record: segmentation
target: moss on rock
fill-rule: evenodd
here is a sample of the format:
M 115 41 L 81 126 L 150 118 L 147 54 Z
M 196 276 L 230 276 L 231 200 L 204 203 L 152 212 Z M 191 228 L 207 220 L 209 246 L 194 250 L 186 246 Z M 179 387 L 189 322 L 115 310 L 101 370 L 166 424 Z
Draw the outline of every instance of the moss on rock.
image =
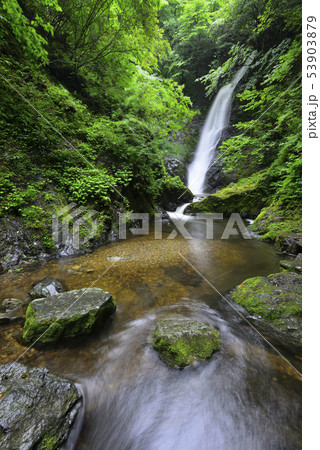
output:
M 44 436 L 40 444 L 37 445 L 36 450 L 56 450 L 59 446 L 59 439 L 58 439 L 54 436 L 50 436 L 49 434 Z
M 301 235 L 302 223 L 301 210 L 291 211 L 290 213 L 282 211 L 276 206 L 263 208 L 258 216 L 253 223 L 252 228 L 253 231 L 258 232 L 263 240 L 274 242 L 277 248 L 282 251 L 285 250 L 293 254 L 298 254 L 302 250 Z
M 286 340 L 297 345 L 301 345 L 301 327 L 302 305 L 302 282 L 301 275 L 291 272 L 281 272 L 283 273 L 272 274 L 267 277 L 256 277 L 247 279 L 232 292 L 231 299 L 246 308 L 247 311 L 265 324 L 274 331 L 280 334 Z
M 170 211 L 175 211 L 176 207 L 180 204 L 188 202 L 192 200 L 193 196 L 192 192 L 183 184 L 178 175 L 174 177 L 167 177 L 163 179 L 160 185 L 160 190 L 159 205 L 163 208 Z
M 170 367 L 177 368 L 182 368 L 192 364 L 197 360 L 202 360 L 210 358 L 214 352 L 220 349 L 220 336 L 218 331 L 202 323 L 187 319 L 172 318 L 168 319 L 163 319 L 158 321 L 154 334 L 153 346 L 160 354 L 162 358 Z
M 116 309 L 116 304 L 111 295 L 98 288 L 90 288 L 71 291 L 45 298 L 35 300 L 30 303 L 27 310 L 22 339 L 26 343 L 37 341 L 37 343 L 44 344 L 53 343 L 64 338 L 68 338 L 89 333 L 114 313 Z
M 266 171 L 261 171 L 250 177 L 241 180 L 237 183 L 233 183 L 215 193 L 210 195 L 199 202 L 195 202 L 188 206 L 186 212 L 195 213 L 223 213 L 225 214 L 240 213 L 244 215 L 254 216 L 258 215 L 261 209 L 264 205 L 264 193 L 266 189 L 265 183 L 266 181 Z

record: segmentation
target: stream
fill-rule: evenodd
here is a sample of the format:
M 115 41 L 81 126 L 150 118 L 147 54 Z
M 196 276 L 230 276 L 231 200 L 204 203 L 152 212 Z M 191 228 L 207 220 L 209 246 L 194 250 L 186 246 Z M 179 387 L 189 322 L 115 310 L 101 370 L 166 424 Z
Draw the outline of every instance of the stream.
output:
M 64 282 L 68 289 L 79 289 L 93 285 L 111 292 L 117 302 L 118 308 L 113 321 L 91 336 L 54 348 L 41 350 L 31 349 L 18 361 L 35 367 L 42 366 L 82 384 L 86 403 L 84 423 L 78 441 L 69 443 L 77 449 L 143 450 L 200 449 L 300 449 L 300 410 L 301 394 L 300 377 L 226 302 L 180 255 L 193 264 L 215 287 L 224 297 L 235 285 L 252 276 L 265 275 L 279 271 L 279 259 L 272 247 L 255 239 L 247 240 L 233 235 L 228 241 L 219 239 L 226 222 L 215 223 L 214 240 L 206 240 L 204 221 L 190 219 L 186 226 L 194 238 L 188 241 L 179 235 L 174 239 L 167 239 L 173 229 L 171 224 L 163 228 L 163 240 L 154 240 L 154 235 L 137 236 L 99 248 L 90 254 L 45 262 L 18 274 L 5 274 L 0 277 L 1 298 L 9 297 L 26 298 L 32 283 L 46 276 L 53 276 Z M 156 319 L 171 314 L 180 314 L 205 322 L 218 328 L 221 335 L 221 350 L 209 360 L 181 370 L 168 369 L 150 345 Z M 25 350 L 12 335 L 17 325 L 2 325 L 1 363 L 14 361 Z M 277 345 L 296 368 L 301 369 L 301 357 L 290 349 Z
M 279 257 L 273 247 L 254 238 L 246 239 L 235 235 L 227 239 L 220 239 L 227 222 L 222 219 L 213 223 L 213 239 L 206 239 L 206 220 L 183 215 L 185 204 L 169 215 L 183 222 L 193 239 L 185 239 L 179 234 L 172 240 L 173 223 L 164 222 L 161 239 L 155 239 L 152 228 L 149 235 L 135 236 L 98 248 L 90 254 L 39 263 L 18 273 L 0 275 L 0 300 L 9 297 L 28 300 L 28 291 L 34 283 L 50 275 L 63 282 L 68 290 L 97 287 L 110 292 L 118 305 L 114 319 L 94 334 L 43 350 L 32 348 L 28 351 L 17 342 L 15 336 L 22 323 L 2 325 L 0 363 L 13 362 L 19 358 L 19 362 L 35 367 L 43 366 L 55 373 L 73 380 L 82 386 L 85 402 L 83 425 L 79 437 L 70 434 L 66 449 L 87 450 L 291 450 L 301 448 L 301 378 L 295 368 L 301 371 L 301 355 L 278 341 L 272 336 L 266 336 L 290 363 L 276 353 L 270 344 L 241 317 L 238 307 L 230 307 L 228 293 L 246 278 L 280 272 Z M 157 319 L 177 314 L 206 323 L 218 329 L 221 337 L 221 349 L 209 359 L 180 370 L 168 368 L 151 345 Z M 236 75 L 234 80 L 219 91 L 207 118 L 193 162 L 189 167 L 188 186 L 198 195 L 203 193 L 206 171 L 214 156 L 221 134 L 229 119 L 233 89 L 247 70 L 244 66 Z

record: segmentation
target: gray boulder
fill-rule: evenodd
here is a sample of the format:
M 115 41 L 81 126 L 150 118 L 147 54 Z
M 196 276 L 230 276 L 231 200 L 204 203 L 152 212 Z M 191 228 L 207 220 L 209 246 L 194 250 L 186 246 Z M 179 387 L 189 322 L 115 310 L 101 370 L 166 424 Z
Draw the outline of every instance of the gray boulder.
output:
M 60 281 L 53 277 L 47 277 L 35 283 L 29 293 L 32 299 L 42 298 L 54 295 L 61 293 L 65 291 L 65 289 L 61 283 Z
M 36 342 L 42 344 L 54 343 L 64 338 L 68 338 L 89 333 L 105 322 L 112 316 L 116 309 L 116 304 L 110 293 L 106 292 L 98 288 L 84 288 L 86 289 L 75 290 L 44 298 L 34 300 L 29 304 L 26 315 L 26 321 L 24 325 L 22 338 L 25 343 Z
M 81 392 L 72 382 L 51 374 L 46 368 L 30 368 L 17 363 L 12 363 L 0 366 L 0 443 L 1 449 L 6 450 L 48 449 L 55 450 L 67 439 L 70 429 L 75 420 L 81 406 Z

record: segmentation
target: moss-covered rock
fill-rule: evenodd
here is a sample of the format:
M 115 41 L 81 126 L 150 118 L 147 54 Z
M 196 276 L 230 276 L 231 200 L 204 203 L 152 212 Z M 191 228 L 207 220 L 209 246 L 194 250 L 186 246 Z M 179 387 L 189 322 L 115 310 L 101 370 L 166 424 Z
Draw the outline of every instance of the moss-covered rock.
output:
M 265 202 L 266 180 L 266 171 L 261 171 L 250 177 L 241 180 L 237 183 L 233 183 L 215 193 L 210 195 L 199 202 L 193 203 L 187 207 L 186 212 L 193 213 L 222 213 L 226 214 L 239 213 L 245 216 L 253 217 L 258 215 Z
M 159 205 L 163 208 L 168 211 L 175 211 L 178 205 L 189 202 L 193 199 L 193 195 L 191 191 L 183 184 L 179 176 L 174 177 L 168 177 L 164 178 L 161 182 L 160 188 L 161 192 L 159 199 Z
M 182 368 L 192 364 L 197 360 L 203 360 L 211 357 L 214 352 L 220 349 L 220 336 L 218 331 L 202 323 L 187 319 L 172 318 L 168 319 L 163 319 L 158 321 L 154 333 L 153 346 L 160 354 L 162 358 L 170 367 L 177 368 Z
M 252 226 L 252 230 L 259 233 L 263 240 L 274 242 L 277 248 L 282 251 L 286 251 L 291 254 L 297 254 L 301 252 L 302 248 L 301 235 L 302 223 L 301 210 L 291 211 L 290 213 L 282 211 L 276 206 L 263 208 L 258 216 L 254 221 Z
M 70 291 L 45 298 L 33 300 L 29 305 L 27 310 L 22 339 L 26 343 L 37 341 L 37 343 L 42 344 L 54 343 L 62 339 L 90 333 L 94 329 L 108 319 L 116 311 L 116 304 L 111 295 L 101 289 L 94 288 L 83 289 Z
M 54 450 L 61 448 L 68 435 L 70 430 L 81 407 L 81 392 L 72 382 L 54 375 L 44 368 L 32 368 L 16 363 L 11 363 L 0 367 L 0 446 L 2 450 L 25 449 L 37 449 Z
M 267 277 L 256 277 L 247 279 L 232 292 L 231 296 L 232 300 L 245 307 L 248 312 L 258 320 L 263 327 L 266 327 L 275 332 L 286 341 L 296 345 L 301 345 L 302 305 L 302 279 L 301 275 L 291 272 L 281 272 L 283 273 L 272 274 Z

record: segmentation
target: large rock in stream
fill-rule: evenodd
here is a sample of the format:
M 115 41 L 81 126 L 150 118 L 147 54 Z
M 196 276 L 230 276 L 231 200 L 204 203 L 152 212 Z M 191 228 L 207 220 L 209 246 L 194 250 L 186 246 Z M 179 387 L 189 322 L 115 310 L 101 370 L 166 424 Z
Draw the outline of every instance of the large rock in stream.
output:
M 297 346 L 301 346 L 302 332 L 302 275 L 292 272 L 282 272 L 263 277 L 260 276 L 247 279 L 232 292 L 231 296 L 232 300 L 243 306 L 263 329 L 269 330 L 277 334 L 281 340 Z
M 64 338 L 68 338 L 89 333 L 101 325 L 112 316 L 116 309 L 116 304 L 110 293 L 106 292 L 98 288 L 88 288 L 84 289 L 70 291 L 45 298 L 33 300 L 28 307 L 22 337 L 24 342 L 28 343 L 37 341 L 37 343 L 42 344 L 54 343 Z
M 0 366 L 0 447 L 4 450 L 17 450 L 38 449 L 55 450 L 65 441 L 67 437 L 81 406 L 81 392 L 72 382 L 51 374 L 46 368 L 30 368 L 17 363 L 12 363 Z
M 218 331 L 211 327 L 200 322 L 188 319 L 174 318 L 157 320 L 157 325 L 154 333 L 153 346 L 160 354 L 163 360 L 172 368 L 182 368 L 192 364 L 198 360 L 203 360 L 211 357 L 214 352 L 220 349 L 220 336 Z

